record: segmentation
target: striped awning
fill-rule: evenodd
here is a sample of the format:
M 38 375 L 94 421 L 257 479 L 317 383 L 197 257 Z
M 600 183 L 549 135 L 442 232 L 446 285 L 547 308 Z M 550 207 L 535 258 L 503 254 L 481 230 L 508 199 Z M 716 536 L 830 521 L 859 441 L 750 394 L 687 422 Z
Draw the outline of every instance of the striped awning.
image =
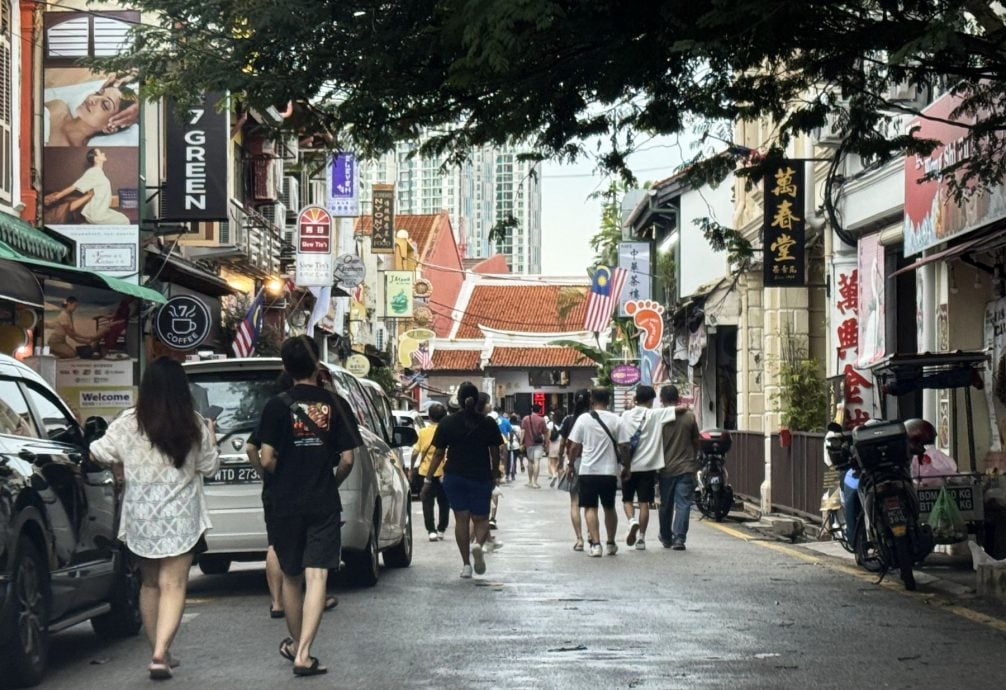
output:
M 64 260 L 69 252 L 68 248 L 63 244 L 47 235 L 30 224 L 18 217 L 7 213 L 0 212 L 0 240 L 22 253 L 33 257 L 56 262 Z

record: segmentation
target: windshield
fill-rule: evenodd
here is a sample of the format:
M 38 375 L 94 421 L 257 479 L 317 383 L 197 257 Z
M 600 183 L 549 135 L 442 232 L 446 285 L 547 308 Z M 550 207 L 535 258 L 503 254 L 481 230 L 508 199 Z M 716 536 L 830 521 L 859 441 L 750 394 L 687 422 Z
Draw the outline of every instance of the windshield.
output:
M 211 416 L 211 408 L 215 406 L 221 409 L 217 417 L 217 434 L 224 434 L 257 428 L 262 410 L 269 399 L 280 392 L 277 382 L 278 372 L 269 370 L 257 371 L 244 371 L 230 372 L 189 373 L 189 380 L 197 411 L 204 416 Z

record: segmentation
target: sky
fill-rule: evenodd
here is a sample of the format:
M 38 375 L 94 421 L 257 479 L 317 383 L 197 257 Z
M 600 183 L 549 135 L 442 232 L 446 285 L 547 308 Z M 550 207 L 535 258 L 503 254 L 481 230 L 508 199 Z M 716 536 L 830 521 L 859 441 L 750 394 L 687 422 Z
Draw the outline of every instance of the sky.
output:
M 542 164 L 542 274 L 558 276 L 585 276 L 587 267 L 593 263 L 593 253 L 588 242 L 599 228 L 601 213 L 601 200 L 589 198 L 592 193 L 605 189 L 610 182 L 610 178 L 596 172 L 593 160 L 582 160 L 574 164 L 563 164 L 547 161 Z M 659 180 L 672 175 L 683 160 L 695 155 L 687 135 L 655 138 L 639 146 L 639 152 L 629 157 L 629 164 L 640 183 Z

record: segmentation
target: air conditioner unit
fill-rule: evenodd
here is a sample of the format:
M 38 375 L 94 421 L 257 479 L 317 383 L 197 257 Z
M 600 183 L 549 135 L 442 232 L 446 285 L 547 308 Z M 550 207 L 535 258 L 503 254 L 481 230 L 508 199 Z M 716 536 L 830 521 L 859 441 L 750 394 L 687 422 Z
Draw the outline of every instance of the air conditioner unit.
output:
M 301 208 L 300 187 L 300 182 L 298 177 L 289 175 L 284 178 L 283 190 L 281 196 L 282 203 L 286 206 L 288 213 L 297 214 Z
M 311 180 L 310 184 L 308 204 L 309 205 L 325 206 L 326 202 L 325 190 L 326 186 L 324 181 Z
M 291 164 L 296 164 L 299 160 L 299 139 L 296 137 L 290 137 L 285 143 L 288 153 L 287 155 Z
M 834 113 L 828 113 L 824 126 L 817 130 L 817 144 L 821 146 L 830 147 L 837 147 L 842 143 L 845 137 L 843 133 L 838 114 Z
M 271 221 L 277 227 L 281 233 L 286 231 L 287 217 L 287 208 L 285 204 L 280 202 L 278 202 L 272 206 Z

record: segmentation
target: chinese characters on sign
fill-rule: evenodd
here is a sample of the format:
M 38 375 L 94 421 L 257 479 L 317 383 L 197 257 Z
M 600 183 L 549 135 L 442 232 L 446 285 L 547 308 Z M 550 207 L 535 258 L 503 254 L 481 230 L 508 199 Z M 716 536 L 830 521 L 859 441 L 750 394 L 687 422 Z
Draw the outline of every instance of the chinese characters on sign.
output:
M 327 171 L 327 186 L 326 205 L 331 214 L 336 217 L 354 217 L 359 215 L 359 206 L 357 176 L 357 165 L 354 153 L 340 153 L 331 158 Z
M 623 317 L 630 315 L 626 312 L 626 304 L 631 301 L 651 300 L 651 263 L 650 254 L 651 248 L 649 242 L 620 242 L 618 250 L 618 266 L 626 271 L 625 283 L 619 297 L 619 315 Z
M 394 230 L 394 185 L 374 184 L 372 195 L 372 241 L 371 248 L 373 253 L 383 253 L 388 254 L 393 253 L 395 231 Z
M 783 160 L 764 180 L 764 223 L 763 240 L 764 262 L 764 286 L 769 287 L 784 287 L 801 286 L 805 284 L 805 223 L 803 210 L 805 206 L 804 174 L 805 160 Z
M 874 408 L 874 384 L 868 372 L 857 368 L 860 357 L 860 300 L 859 281 L 860 271 L 856 260 L 847 257 L 835 259 L 832 282 L 836 287 L 830 298 L 830 323 L 834 324 L 831 336 L 834 351 L 834 372 L 842 379 L 837 391 L 839 404 L 844 411 L 843 418 L 845 427 L 849 429 L 862 425 L 872 417 Z
M 298 216 L 297 228 L 296 263 L 296 285 L 304 287 L 324 287 L 331 286 L 333 282 L 334 260 L 332 249 L 332 218 L 328 211 L 318 206 L 310 206 L 303 209 Z

